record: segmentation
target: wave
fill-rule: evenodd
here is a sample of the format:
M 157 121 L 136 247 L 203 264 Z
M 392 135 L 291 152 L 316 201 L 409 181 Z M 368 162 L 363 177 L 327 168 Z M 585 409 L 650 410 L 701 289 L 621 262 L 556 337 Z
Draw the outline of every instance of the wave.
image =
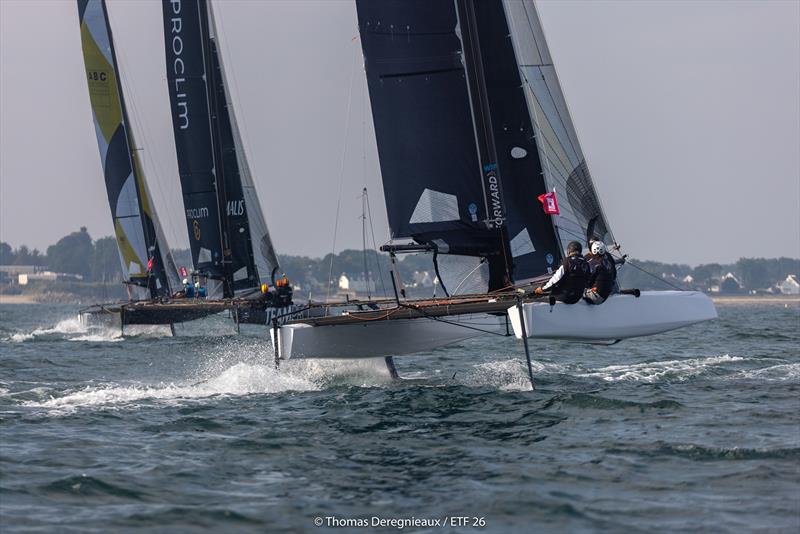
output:
M 91 386 L 56 397 L 49 391 L 48 398 L 23 402 L 23 406 L 34 408 L 43 408 L 56 414 L 69 413 L 82 408 L 116 408 L 137 407 L 151 403 L 172 405 L 212 398 L 241 396 L 257 394 L 275 394 L 293 391 L 313 391 L 342 384 L 352 386 L 375 386 L 391 380 L 382 361 L 293 361 L 282 362 L 280 370 L 271 365 L 255 364 L 239 362 L 205 378 L 189 384 L 173 383 L 145 384 L 110 384 Z
M 787 364 L 780 364 L 767 367 L 742 371 L 732 376 L 735 379 L 752 379 L 768 381 L 793 381 L 800 380 L 800 363 L 789 363 Z
M 118 342 L 124 339 L 119 327 L 94 325 L 89 326 L 84 323 L 77 316 L 62 320 L 52 327 L 40 327 L 28 332 L 16 332 L 2 339 L 3 341 L 16 343 L 43 340 L 60 340 L 94 342 Z M 125 337 L 139 336 L 156 337 L 169 336 L 171 333 L 168 326 L 154 325 L 128 325 L 125 329 Z
M 775 449 L 761 448 L 746 448 L 734 447 L 730 448 L 703 446 L 694 444 L 672 444 L 664 442 L 657 442 L 652 446 L 645 448 L 615 448 L 605 449 L 609 453 L 632 453 L 647 457 L 666 456 L 676 456 L 698 461 L 731 460 L 782 459 L 795 461 L 800 459 L 800 448 L 779 448 Z
M 735 356 L 726 355 L 718 356 L 649 362 L 623 365 L 615 365 L 598 368 L 576 375 L 582 377 L 599 378 L 605 381 L 614 382 L 619 381 L 658 382 L 666 380 L 686 380 L 720 366 L 734 362 L 743 362 L 746 358 Z

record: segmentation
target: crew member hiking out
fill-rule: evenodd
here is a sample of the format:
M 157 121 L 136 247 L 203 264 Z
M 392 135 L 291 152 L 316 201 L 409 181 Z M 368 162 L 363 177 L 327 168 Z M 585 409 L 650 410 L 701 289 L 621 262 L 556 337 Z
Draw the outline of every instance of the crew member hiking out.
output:
M 592 241 L 590 251 L 585 258 L 590 267 L 591 272 L 584 295 L 584 299 L 590 304 L 597 305 L 602 304 L 612 292 L 618 291 L 617 284 L 617 278 L 616 261 L 607 250 L 605 244 L 601 241 Z M 624 258 L 619 262 L 624 264 Z
M 566 257 L 558 269 L 544 286 L 536 288 L 535 294 L 541 295 L 546 291 L 550 290 L 552 295 L 557 300 L 569 304 L 573 304 L 579 301 L 583 295 L 590 275 L 590 268 L 585 259 L 581 256 L 582 248 L 581 244 L 575 240 L 568 244 Z

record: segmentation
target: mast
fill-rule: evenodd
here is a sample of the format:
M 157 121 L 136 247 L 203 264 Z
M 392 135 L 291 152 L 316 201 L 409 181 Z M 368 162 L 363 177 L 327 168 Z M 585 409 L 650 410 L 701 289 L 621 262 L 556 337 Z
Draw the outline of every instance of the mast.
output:
M 221 122 L 226 184 L 226 192 L 228 199 L 226 210 L 230 226 L 229 235 L 232 241 L 234 264 L 240 266 L 233 273 L 235 289 L 259 288 L 263 281 L 273 282 L 274 273 L 279 269 L 279 262 L 266 223 L 249 164 L 230 89 L 231 85 L 225 65 L 222 42 L 212 3 L 208 2 L 210 40 L 215 51 L 214 58 L 218 81 L 218 112 L 221 118 Z M 242 266 L 246 266 L 246 271 L 242 271 Z
M 501 254 L 489 257 L 490 281 L 490 290 L 506 287 L 513 284 L 511 260 L 506 244 L 508 240 L 506 229 L 506 213 L 494 135 L 492 128 L 491 112 L 488 99 L 480 41 L 477 31 L 477 23 L 474 3 L 470 0 L 456 0 L 456 7 L 463 50 L 463 55 L 472 107 L 472 113 L 479 157 L 487 202 L 487 228 L 497 230 L 498 240 L 501 244 Z
M 223 158 L 223 150 L 221 140 L 221 122 L 218 97 L 218 61 L 216 61 L 216 48 L 210 37 L 208 7 L 206 0 L 199 0 L 198 4 L 205 77 L 206 92 L 210 114 L 211 134 L 215 180 L 217 207 L 220 217 L 221 242 L 223 256 L 222 260 L 223 276 L 223 297 L 228 298 L 234 296 L 232 269 L 229 216 L 227 216 L 228 200 L 226 193 L 226 170 Z
M 169 297 L 176 275 L 173 261 L 160 227 L 137 155 L 120 81 L 119 72 L 105 0 L 77 0 L 83 54 L 98 145 L 103 165 L 109 202 L 122 264 L 122 272 L 130 288 L 137 286 L 146 288 L 150 298 Z M 129 294 L 141 297 L 143 290 Z

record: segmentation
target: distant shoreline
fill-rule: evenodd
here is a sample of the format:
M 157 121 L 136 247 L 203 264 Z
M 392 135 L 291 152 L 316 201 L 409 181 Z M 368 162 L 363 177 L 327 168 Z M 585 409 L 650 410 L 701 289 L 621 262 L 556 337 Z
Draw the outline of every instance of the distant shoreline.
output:
M 800 306 L 800 296 L 796 295 L 709 295 L 713 302 L 720 305 L 776 304 L 790 304 Z M 0 304 L 7 305 L 67 303 L 80 304 L 86 298 L 82 299 L 76 295 L 74 300 L 70 299 L 68 294 L 49 295 L 47 294 L 24 294 L 12 295 L 0 294 Z
M 791 304 L 800 305 L 800 296 L 796 295 L 712 295 L 711 298 L 715 304 L 729 304 L 733 305 L 742 304 Z
M 27 294 L 12 295 L 0 294 L 0 304 L 35 304 L 40 302 L 37 299 L 37 295 L 25 295 Z

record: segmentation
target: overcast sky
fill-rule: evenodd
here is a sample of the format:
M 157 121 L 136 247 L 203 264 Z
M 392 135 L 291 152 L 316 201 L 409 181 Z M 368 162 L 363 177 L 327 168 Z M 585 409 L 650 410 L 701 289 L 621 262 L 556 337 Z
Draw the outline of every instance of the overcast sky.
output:
M 633 257 L 693 264 L 752 256 L 800 255 L 800 1 L 769 2 L 539 1 L 540 15 L 586 157 L 616 237 Z M 340 177 L 344 175 L 337 250 L 361 246 L 360 191 L 364 183 L 369 188 L 377 241 L 384 242 L 388 234 L 359 42 L 353 1 L 224 1 L 215 3 L 223 50 L 249 158 L 270 230 L 279 253 L 319 256 L 331 251 Z M 84 78 L 75 1 L 0 0 L 0 240 L 42 248 L 84 224 L 95 238 L 113 233 Z M 187 247 L 166 89 L 160 2 L 111 0 L 109 8 L 129 106 L 147 174 L 168 239 L 173 247 Z

